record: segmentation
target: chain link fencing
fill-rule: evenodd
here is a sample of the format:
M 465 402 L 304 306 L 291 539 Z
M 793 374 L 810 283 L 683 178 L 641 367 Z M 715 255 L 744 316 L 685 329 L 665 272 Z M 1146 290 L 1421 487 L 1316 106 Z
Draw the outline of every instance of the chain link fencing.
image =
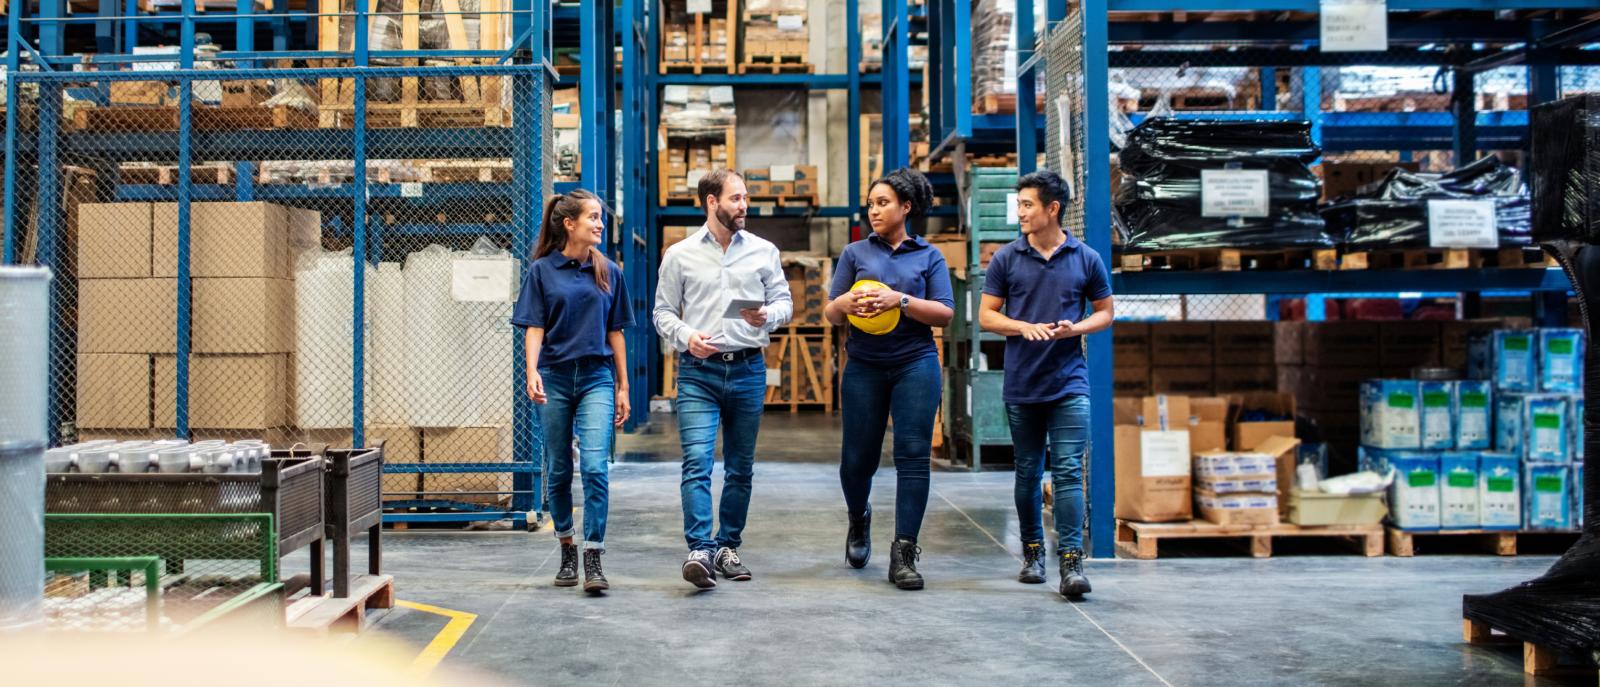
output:
M 521 392 L 521 346 L 508 320 L 552 178 L 549 93 L 543 68 L 523 65 L 281 69 L 261 70 L 242 63 L 158 80 L 137 80 L 129 73 L 19 74 L 15 207 L 6 208 L 16 230 L 18 261 L 53 267 L 51 439 L 60 443 L 100 438 L 262 439 L 272 444 L 386 445 L 385 491 L 393 507 L 536 513 L 539 457 L 534 411 Z

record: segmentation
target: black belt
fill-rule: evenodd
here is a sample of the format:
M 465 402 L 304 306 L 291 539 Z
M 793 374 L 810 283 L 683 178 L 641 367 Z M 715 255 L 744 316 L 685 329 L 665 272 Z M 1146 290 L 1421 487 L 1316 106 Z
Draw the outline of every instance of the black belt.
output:
M 705 360 L 715 360 L 725 362 L 729 362 L 744 361 L 750 358 L 760 356 L 763 350 L 759 348 L 748 348 L 732 351 L 714 353 Z M 681 355 L 686 358 L 696 358 L 690 353 L 685 351 Z

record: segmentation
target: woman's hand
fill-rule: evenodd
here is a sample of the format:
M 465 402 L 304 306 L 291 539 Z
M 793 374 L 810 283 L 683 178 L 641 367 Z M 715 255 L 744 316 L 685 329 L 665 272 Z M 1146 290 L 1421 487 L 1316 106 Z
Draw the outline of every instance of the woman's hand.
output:
M 528 374 L 527 391 L 529 398 L 536 404 L 545 404 L 547 400 L 543 385 L 542 376 L 535 370 L 530 370 Z
M 627 388 L 617 389 L 615 396 L 615 409 L 614 426 L 620 429 L 629 418 L 631 413 L 631 404 L 629 398 L 629 394 Z
M 865 289 L 858 292 L 852 308 L 852 313 L 860 317 L 872 317 L 885 311 L 898 308 L 902 297 L 901 293 L 888 289 Z

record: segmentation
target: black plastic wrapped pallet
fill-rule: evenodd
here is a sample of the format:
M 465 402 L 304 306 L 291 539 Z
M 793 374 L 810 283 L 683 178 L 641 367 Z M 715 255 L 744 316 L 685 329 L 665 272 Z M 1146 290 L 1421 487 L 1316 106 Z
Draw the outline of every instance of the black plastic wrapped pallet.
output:
M 1323 208 L 1322 213 L 1329 233 L 1340 238 L 1341 243 L 1355 248 L 1388 248 L 1427 247 L 1429 242 L 1428 201 L 1438 199 L 1485 199 L 1494 201 L 1499 242 L 1503 246 L 1531 246 L 1531 203 L 1519 171 L 1491 155 L 1443 175 L 1412 172 L 1401 168 L 1392 169 L 1385 178 L 1363 189 L 1356 197 L 1342 199 Z
M 1534 200 L 1535 239 L 1541 241 L 1564 239 L 1600 245 L 1600 94 L 1588 94 L 1538 106 L 1532 110 L 1531 183 Z
M 1124 177 L 1114 202 L 1116 231 L 1125 250 L 1146 251 L 1197 248 L 1282 248 L 1332 245 L 1316 207 L 1320 194 L 1320 183 L 1307 165 L 1321 153 L 1310 137 L 1310 124 L 1300 122 L 1185 120 L 1159 118 L 1146 120 L 1129 133 L 1127 147 L 1120 152 L 1119 161 Z M 1267 170 L 1268 176 L 1269 216 L 1257 218 L 1201 216 L 1201 172 L 1222 169 Z

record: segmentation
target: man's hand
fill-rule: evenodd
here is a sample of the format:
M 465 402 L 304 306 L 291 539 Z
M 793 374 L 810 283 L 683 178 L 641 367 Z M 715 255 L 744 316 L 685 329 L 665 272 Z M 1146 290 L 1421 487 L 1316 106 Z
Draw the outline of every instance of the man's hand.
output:
M 528 375 L 527 388 L 527 392 L 531 401 L 541 405 L 546 403 L 547 397 L 545 393 L 541 375 L 535 370 L 530 370 Z
M 745 322 L 753 327 L 760 328 L 766 324 L 768 320 L 765 306 L 760 308 L 748 308 L 740 310 L 740 314 Z
M 615 399 L 615 411 L 614 426 L 620 429 L 630 416 L 631 406 L 627 388 L 621 388 L 616 390 Z
M 1051 326 L 1053 327 L 1051 338 L 1055 340 L 1062 340 L 1078 336 L 1074 323 L 1069 320 L 1061 320 Z
M 705 333 L 695 332 L 689 337 L 688 348 L 689 353 L 695 357 L 702 359 L 708 358 L 719 351 L 708 342 L 709 338 Z
M 1021 328 L 1021 334 L 1025 340 L 1039 342 L 1051 340 L 1055 335 L 1055 325 L 1048 323 L 1035 323 L 1031 324 L 1024 324 Z

